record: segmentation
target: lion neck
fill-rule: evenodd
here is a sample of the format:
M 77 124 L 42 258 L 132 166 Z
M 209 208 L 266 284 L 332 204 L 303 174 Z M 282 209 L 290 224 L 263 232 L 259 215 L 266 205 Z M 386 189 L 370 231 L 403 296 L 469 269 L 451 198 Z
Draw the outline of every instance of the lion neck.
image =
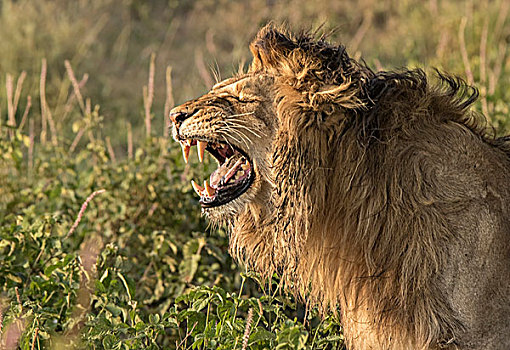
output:
M 231 253 L 248 266 L 268 277 L 277 271 L 289 290 L 317 305 L 324 311 L 340 308 L 347 341 L 361 348 L 423 348 L 452 331 L 435 322 L 439 313 L 451 319 L 443 324 L 457 325 L 457 321 L 443 300 L 427 298 L 427 294 L 437 295 L 435 278 L 445 259 L 445 251 L 429 250 L 431 238 L 420 234 L 424 226 L 445 228 L 444 223 L 440 222 L 434 208 L 421 212 L 419 217 L 409 212 L 409 208 L 397 203 L 414 203 L 419 192 L 407 193 L 402 190 L 398 179 L 416 176 L 388 170 L 400 150 L 391 148 L 387 143 L 376 143 L 369 146 L 354 141 L 359 130 L 351 128 L 334 132 L 342 137 L 330 139 L 319 130 L 297 135 L 280 132 L 273 158 L 273 178 L 278 180 L 270 201 L 256 202 L 248 206 L 232 225 Z M 445 229 L 437 231 L 435 239 L 447 239 L 449 233 Z M 402 339 L 402 344 L 389 345 L 391 339 Z M 399 167 L 403 172 L 410 168 Z

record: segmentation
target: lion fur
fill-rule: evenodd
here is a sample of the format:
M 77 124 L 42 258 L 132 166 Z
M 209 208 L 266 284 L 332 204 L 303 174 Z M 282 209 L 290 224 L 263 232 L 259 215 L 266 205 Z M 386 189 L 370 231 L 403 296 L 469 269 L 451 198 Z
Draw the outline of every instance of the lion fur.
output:
M 267 276 L 278 272 L 288 290 L 327 311 L 339 308 L 348 349 L 510 349 L 510 147 L 507 138 L 496 138 L 481 115 L 469 110 L 479 93 L 460 79 L 437 72 L 435 84 L 420 69 L 378 73 L 348 56 L 345 47 L 329 45 L 323 38 L 317 40 L 308 34 L 292 35 L 271 25 L 261 30 L 250 46 L 254 58 L 248 76 L 272 76 L 267 88 L 274 113 L 275 125 L 267 177 L 270 186 L 230 218 L 230 253 L 247 266 Z

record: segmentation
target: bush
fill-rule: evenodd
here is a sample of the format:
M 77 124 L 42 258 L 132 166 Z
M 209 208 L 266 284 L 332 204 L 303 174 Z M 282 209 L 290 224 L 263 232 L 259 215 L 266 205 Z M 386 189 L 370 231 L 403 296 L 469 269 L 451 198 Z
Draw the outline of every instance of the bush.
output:
M 4 341 L 19 340 L 21 349 L 67 347 L 101 349 L 179 348 L 232 349 L 245 345 L 253 349 L 293 349 L 326 348 L 327 344 L 340 347 L 342 343 L 338 323 L 331 318 L 318 322 L 317 311 L 297 312 L 295 302 L 279 294 L 266 294 L 266 284 L 253 277 L 241 276 L 227 252 L 229 240 L 223 228 L 206 235 L 207 225 L 201 217 L 189 180 L 201 176 L 195 164 L 184 165 L 179 148 L 166 137 L 149 137 L 126 158 L 118 161 L 107 140 L 99 138 L 103 120 L 96 109 L 84 108 L 76 134 L 82 134 L 86 141 L 69 140 L 60 134 L 35 142 L 34 127 L 27 136 L 16 126 L 3 125 L 0 131 L 1 166 L 2 176 L 0 211 L 0 281 L 2 286 Z M 205 172 L 211 164 L 206 161 Z

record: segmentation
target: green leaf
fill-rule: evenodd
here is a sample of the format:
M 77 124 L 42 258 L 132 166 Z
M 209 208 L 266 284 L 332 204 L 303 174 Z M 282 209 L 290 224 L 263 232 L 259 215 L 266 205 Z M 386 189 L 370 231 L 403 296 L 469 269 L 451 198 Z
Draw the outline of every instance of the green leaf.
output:
M 8 279 L 16 283 L 20 284 L 22 283 L 22 279 L 20 277 L 13 275 L 15 274 L 9 273 L 8 273 L 6 277 Z
M 160 322 L 160 318 L 159 314 L 153 314 L 149 315 L 149 321 L 151 324 L 155 324 Z
M 119 316 L 122 312 L 122 309 L 119 307 L 111 303 L 107 305 L 106 304 L 106 309 L 115 317 Z

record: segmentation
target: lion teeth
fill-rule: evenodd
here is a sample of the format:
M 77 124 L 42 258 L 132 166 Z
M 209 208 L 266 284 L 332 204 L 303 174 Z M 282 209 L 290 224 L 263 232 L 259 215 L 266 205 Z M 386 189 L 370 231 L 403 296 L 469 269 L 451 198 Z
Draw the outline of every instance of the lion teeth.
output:
M 245 170 L 249 170 L 250 168 L 250 164 L 247 162 L 242 165 L 241 166 L 242 169 Z
M 211 197 L 215 194 L 216 190 L 209 185 L 207 181 L 208 180 L 204 180 L 204 184 L 205 190 L 208 196 Z
M 241 164 L 242 160 L 240 158 L 228 172 L 225 176 L 226 182 L 234 175 L 238 168 Z
M 194 180 L 191 180 L 191 183 L 193 188 L 198 195 L 202 197 L 203 194 L 202 194 L 204 190 L 204 188 L 194 182 Z
M 189 155 L 191 147 L 188 145 L 183 144 L 181 143 L 182 152 L 185 163 L 188 163 Z
M 201 141 L 197 141 L 198 157 L 200 162 L 204 161 L 203 160 L 205 148 L 207 147 L 207 142 Z

